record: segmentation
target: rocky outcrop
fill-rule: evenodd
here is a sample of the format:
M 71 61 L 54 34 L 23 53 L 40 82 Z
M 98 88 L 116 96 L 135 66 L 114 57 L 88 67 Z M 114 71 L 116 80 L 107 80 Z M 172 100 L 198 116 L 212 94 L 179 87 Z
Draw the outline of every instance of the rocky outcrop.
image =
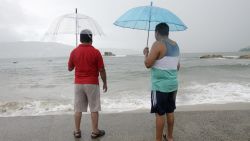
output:
M 250 55 L 242 55 L 238 58 L 241 59 L 250 59 Z
M 215 58 L 223 58 L 223 56 L 221 55 L 216 55 L 212 54 L 214 55 L 206 55 L 199 57 L 202 59 Z
M 111 52 L 104 52 L 104 56 L 114 56 L 116 55 Z

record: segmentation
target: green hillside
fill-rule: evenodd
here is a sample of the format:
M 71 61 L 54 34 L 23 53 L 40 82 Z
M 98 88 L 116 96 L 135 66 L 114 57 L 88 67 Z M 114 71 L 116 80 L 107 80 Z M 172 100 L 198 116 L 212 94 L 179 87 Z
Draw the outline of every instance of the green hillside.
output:
M 239 51 L 241 52 L 248 51 L 250 52 L 250 46 L 248 46 L 248 47 L 240 49 Z

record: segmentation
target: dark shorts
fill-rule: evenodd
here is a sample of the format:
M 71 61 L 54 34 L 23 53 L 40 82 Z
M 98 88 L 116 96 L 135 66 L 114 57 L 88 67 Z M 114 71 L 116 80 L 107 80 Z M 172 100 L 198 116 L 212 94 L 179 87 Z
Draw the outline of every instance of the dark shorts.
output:
M 167 113 L 173 113 L 176 108 L 176 103 L 175 105 L 177 91 L 169 92 L 166 93 L 166 92 L 155 91 L 151 91 L 151 113 L 156 113 L 160 115 L 163 115 Z

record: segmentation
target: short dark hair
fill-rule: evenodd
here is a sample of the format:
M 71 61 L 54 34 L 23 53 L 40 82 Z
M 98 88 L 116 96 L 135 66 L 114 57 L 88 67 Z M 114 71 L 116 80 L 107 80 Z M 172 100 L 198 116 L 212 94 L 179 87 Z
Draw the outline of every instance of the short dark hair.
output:
M 92 42 L 92 34 L 80 34 L 80 42 L 83 43 L 88 43 Z
M 161 35 L 164 36 L 168 36 L 169 34 L 169 28 L 168 24 L 164 23 L 160 23 L 156 25 L 155 30 L 157 32 Z

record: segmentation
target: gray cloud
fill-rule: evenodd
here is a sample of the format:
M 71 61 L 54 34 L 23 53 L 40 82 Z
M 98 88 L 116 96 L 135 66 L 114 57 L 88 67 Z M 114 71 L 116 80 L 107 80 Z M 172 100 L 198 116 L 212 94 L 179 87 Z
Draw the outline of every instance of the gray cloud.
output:
M 37 22 L 40 21 L 34 16 L 28 15 L 25 10 L 26 9 L 23 9 L 20 1 L 4 0 L 0 0 L 1 3 L 0 8 L 0 19 L 1 23 L 0 24 L 0 42 L 7 42 L 20 41 L 30 39 L 30 40 L 35 39 L 33 35 L 37 35 L 36 30 L 35 30 L 38 24 Z
M 95 42 L 98 48 L 125 48 L 141 50 L 145 46 L 146 32 L 133 30 L 124 29 L 114 26 L 113 23 L 119 16 L 129 9 L 138 6 L 148 5 L 151 1 L 143 0 L 139 1 L 129 0 L 124 1 L 110 0 L 101 1 L 99 0 L 85 0 L 87 1 L 74 0 L 70 1 L 66 0 L 19 0 L 20 4 L 4 0 L 0 0 L 2 6 L 0 6 L 0 18 L 1 22 L 0 27 L 0 41 L 7 40 L 37 40 L 41 38 L 49 26 L 55 18 L 66 13 L 74 12 L 74 8 L 78 7 L 80 13 L 93 17 L 102 27 L 107 36 L 102 38 L 98 38 Z M 250 2 L 249 0 L 191 0 L 180 0 L 172 1 L 154 0 L 154 5 L 168 9 L 180 17 L 186 24 L 189 28 L 188 30 L 183 32 L 171 33 L 171 38 L 177 40 L 183 52 L 230 51 L 236 51 L 243 47 L 250 45 L 249 36 L 250 38 L 250 20 L 249 16 Z M 150 45 L 154 40 L 154 33 L 151 31 Z
M 23 21 L 24 19 L 24 15 L 23 15 L 19 5 L 17 3 L 5 0 L 1 0 L 0 13 L 0 22 L 1 20 L 0 29 L 0 42 L 7 41 L 14 41 L 21 40 L 22 38 L 20 34 L 17 31 L 20 21 Z

